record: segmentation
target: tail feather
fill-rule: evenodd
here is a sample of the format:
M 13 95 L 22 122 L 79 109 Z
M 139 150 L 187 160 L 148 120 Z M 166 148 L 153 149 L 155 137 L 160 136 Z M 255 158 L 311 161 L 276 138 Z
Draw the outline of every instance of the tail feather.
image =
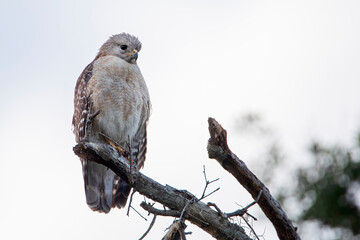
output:
M 123 208 L 126 204 L 128 197 L 130 193 L 131 188 L 130 187 L 124 180 L 120 179 L 119 180 L 116 189 L 114 201 L 115 206 L 119 208 Z
M 114 207 L 120 208 L 125 206 L 127 198 L 131 189 L 126 182 L 121 179 L 117 180 L 118 178 L 113 171 L 102 165 L 97 163 L 85 160 L 82 160 L 86 200 L 88 205 L 93 211 L 97 211 L 107 213 Z M 116 191 L 113 191 L 115 187 L 116 187 Z

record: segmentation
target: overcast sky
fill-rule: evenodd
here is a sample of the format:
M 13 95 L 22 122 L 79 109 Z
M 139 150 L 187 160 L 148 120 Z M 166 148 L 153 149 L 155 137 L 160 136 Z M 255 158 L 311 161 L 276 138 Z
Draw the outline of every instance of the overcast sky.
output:
M 207 200 L 217 203 L 223 211 L 229 212 L 238 209 L 236 203 L 246 205 L 252 201 L 242 187 L 214 161 L 207 158 L 206 146 L 208 137 L 207 117 L 215 117 L 229 132 L 229 144 L 232 150 L 247 163 L 260 147 L 255 143 L 242 140 L 235 128 L 235 119 L 246 112 L 259 112 L 276 131 L 279 140 L 287 150 L 287 166 L 302 164 L 310 140 L 315 138 L 330 143 L 350 144 L 360 126 L 360 1 L 352 1 L 119 1 L 40 1 L 0 0 L 0 67 L 1 71 L 0 106 L 1 117 L 0 134 L 0 204 L 2 208 L 0 216 L 0 239 L 138 239 L 148 227 L 151 218 L 146 222 L 133 212 L 128 218 L 123 210 L 114 209 L 109 215 L 93 213 L 85 203 L 80 160 L 71 152 L 75 142 L 71 129 L 73 106 L 73 91 L 77 78 L 88 63 L 93 60 L 100 46 L 110 35 L 126 32 L 136 35 L 144 44 L 137 61 L 149 88 L 153 109 L 148 130 L 148 155 L 143 172 L 161 183 L 188 190 L 199 196 L 203 188 L 202 166 L 206 165 L 208 178 L 221 178 L 215 187 L 222 189 Z M 158 219 L 147 239 L 160 239 L 172 219 Z M 277 239 L 270 223 L 265 222 L 253 223 L 259 234 L 265 233 L 265 240 Z M 188 239 L 213 239 L 196 227 L 190 225 L 187 230 L 194 232 Z M 138 204 L 143 198 L 137 194 L 134 205 Z

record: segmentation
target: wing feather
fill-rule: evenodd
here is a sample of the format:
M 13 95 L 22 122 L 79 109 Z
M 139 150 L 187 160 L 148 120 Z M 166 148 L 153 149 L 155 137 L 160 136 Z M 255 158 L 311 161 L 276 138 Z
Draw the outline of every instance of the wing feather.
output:
M 72 122 L 73 127 L 73 131 L 75 135 L 76 141 L 79 142 L 85 137 L 85 133 L 88 116 L 90 112 L 91 104 L 90 96 L 87 93 L 87 84 L 92 76 L 93 62 L 90 62 L 80 75 L 78 79 L 75 87 L 74 98 L 74 112 Z
M 144 104 L 143 108 L 141 112 L 141 123 L 136 134 L 132 140 L 131 147 L 131 151 L 132 159 L 136 159 L 135 160 L 137 164 L 137 169 L 140 170 L 143 166 L 145 161 L 147 149 L 147 127 L 150 114 L 151 105 L 149 100 L 144 98 L 144 100 L 143 98 Z

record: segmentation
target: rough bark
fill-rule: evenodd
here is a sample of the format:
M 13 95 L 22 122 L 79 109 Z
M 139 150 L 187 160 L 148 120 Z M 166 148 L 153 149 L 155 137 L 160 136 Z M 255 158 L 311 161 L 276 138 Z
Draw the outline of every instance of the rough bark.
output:
M 214 118 L 208 118 L 209 130 L 211 138 L 208 141 L 208 147 L 207 147 L 209 158 L 216 159 L 221 166 L 235 177 L 242 186 L 252 195 L 253 199 L 256 199 L 260 191 L 262 191 L 262 195 L 258 202 L 258 204 L 264 213 L 272 223 L 278 235 L 279 239 L 286 240 L 300 239 L 295 227 L 282 209 L 278 201 L 273 198 L 268 189 L 247 167 L 245 163 L 238 158 L 229 148 L 227 142 L 227 132 Z
M 163 240 L 186 240 L 186 239 L 185 235 L 184 230 L 186 227 L 186 225 L 181 221 L 175 221 L 170 227 L 168 231 L 162 239 Z
M 73 148 L 75 154 L 82 158 L 102 164 L 108 167 L 125 180 L 129 182 L 130 186 L 134 188 L 139 193 L 153 200 L 162 204 L 172 210 L 175 210 L 181 212 L 190 200 L 194 200 L 194 195 L 184 190 L 178 190 L 168 185 L 162 185 L 150 178 L 130 167 L 128 161 L 123 156 L 119 156 L 118 152 L 113 148 L 105 144 L 87 142 L 80 143 Z M 232 223 L 225 217 L 220 215 L 204 203 L 200 201 L 195 201 L 187 206 L 184 216 L 185 219 L 196 225 L 213 236 L 214 238 L 224 240 L 231 240 L 235 239 L 240 240 L 250 239 L 245 233 L 243 228 L 236 224 Z

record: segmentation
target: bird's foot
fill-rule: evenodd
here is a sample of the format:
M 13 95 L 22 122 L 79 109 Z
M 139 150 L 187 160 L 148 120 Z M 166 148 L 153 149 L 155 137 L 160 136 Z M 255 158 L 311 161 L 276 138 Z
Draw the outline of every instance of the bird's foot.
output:
M 123 156 L 127 159 L 128 159 L 129 155 L 129 154 L 126 150 L 119 146 L 115 143 L 112 141 L 108 139 L 107 140 L 107 141 L 112 147 L 116 149 L 119 154 Z
M 122 147 L 109 137 L 102 133 L 101 134 L 109 145 L 116 149 L 119 154 L 129 161 L 130 166 L 132 166 L 134 164 L 131 160 L 131 154 L 126 150 L 122 148 Z
M 112 147 L 116 149 L 119 154 L 119 155 L 123 156 L 126 160 L 128 160 L 129 163 L 131 167 L 135 166 L 135 161 L 131 160 L 131 155 L 128 151 L 124 149 L 120 146 L 110 140 L 107 140 L 107 141 Z

